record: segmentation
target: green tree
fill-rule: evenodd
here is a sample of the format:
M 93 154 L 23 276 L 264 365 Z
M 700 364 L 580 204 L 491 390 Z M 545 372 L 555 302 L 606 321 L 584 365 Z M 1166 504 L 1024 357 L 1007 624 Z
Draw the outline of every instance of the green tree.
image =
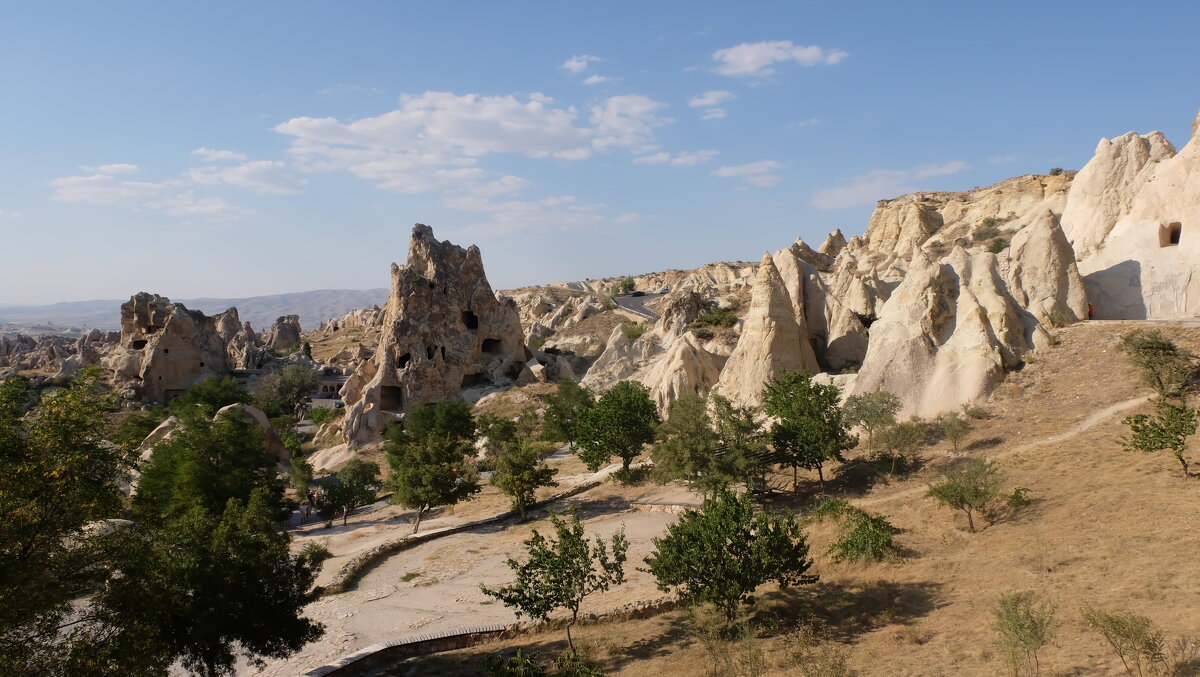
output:
M 150 633 L 146 638 L 168 655 L 180 658 L 187 669 L 206 677 L 232 673 L 238 653 L 251 660 L 286 657 L 322 635 L 323 626 L 299 614 L 315 596 L 310 592 L 321 562 L 309 554 L 294 556 L 289 551 L 290 536 L 274 529 L 275 500 L 266 490 L 256 489 L 247 503 L 232 498 L 222 512 L 214 514 L 197 505 L 171 518 L 165 525 L 136 532 L 142 538 L 119 554 L 117 566 L 122 575 L 111 578 L 97 600 L 98 607 L 121 621 L 119 634 Z
M 612 296 L 622 295 L 631 293 L 635 288 L 635 281 L 630 277 L 625 277 L 612 285 L 610 289 L 610 292 Z
M 209 407 L 210 413 L 228 405 L 238 403 L 248 403 L 252 400 L 250 394 L 242 388 L 232 376 L 211 376 L 187 388 L 183 395 L 172 400 L 168 407 L 171 413 L 177 415 L 198 405 Z
M 672 402 L 667 419 L 656 429 L 656 441 L 651 451 L 655 475 L 662 481 L 684 480 L 705 492 L 709 491 L 708 479 L 721 483 L 718 478 L 712 477 L 715 471 L 717 437 L 708 413 L 706 400 L 693 393 L 686 393 Z
M 543 437 L 549 441 L 565 442 L 570 446 L 574 446 L 576 439 L 576 429 L 584 413 L 595 405 L 593 393 L 573 379 L 563 379 L 558 382 L 558 388 L 556 393 L 545 398 L 546 411 L 544 417 Z
M 308 368 L 298 365 L 287 365 L 281 370 L 272 372 L 260 378 L 252 397 L 252 405 L 265 412 L 271 419 L 283 415 L 292 415 L 319 386 L 319 378 L 315 372 Z
M 713 603 L 722 609 L 731 623 L 735 618 L 740 604 L 753 604 L 755 590 L 764 583 L 774 580 L 782 587 L 816 582 L 817 577 L 806 573 L 812 564 L 800 525 L 794 517 L 753 512 L 749 498 L 723 490 L 697 510 L 686 510 L 675 524 L 669 526 L 666 536 L 653 539 L 655 550 L 645 561 L 656 578 L 658 587 L 666 593 L 674 589 L 689 603 Z
M 897 530 L 882 516 L 874 516 L 862 510 L 855 508 L 847 511 L 841 530 L 841 537 L 830 546 L 829 552 L 834 561 L 841 562 L 873 561 L 878 562 L 899 556 L 899 550 L 894 543 L 893 537 Z
M 990 503 L 1000 496 L 1000 483 L 999 472 L 994 463 L 983 459 L 971 458 L 958 460 L 940 473 L 937 481 L 926 494 L 948 508 L 962 511 L 966 514 L 971 532 L 976 531 L 973 519 L 973 513 L 985 510 Z
M 890 463 L 889 475 L 894 475 L 898 467 L 903 470 L 908 470 L 914 465 L 918 450 L 925 445 L 928 435 L 925 425 L 917 421 L 911 421 L 896 424 L 884 430 L 880 437 L 883 447 L 883 451 L 876 454 L 876 459 Z
M 312 465 L 304 459 L 298 458 L 293 458 L 289 475 L 289 484 L 293 490 L 297 492 L 303 499 L 307 493 L 312 483 L 314 472 Z
M 1128 675 L 1140 677 L 1149 674 L 1162 674 L 1158 669 L 1166 667 L 1165 638 L 1163 631 L 1155 627 L 1151 619 L 1125 611 L 1108 612 L 1085 604 L 1082 614 L 1084 624 L 1090 629 L 1101 634 L 1120 659 Z M 1187 674 L 1181 672 L 1166 674 Z
M 1178 346 L 1163 335 L 1160 330 L 1133 330 L 1122 335 L 1116 349 L 1126 354 L 1133 365 L 1140 371 L 1143 381 L 1161 397 L 1174 398 L 1185 396 L 1197 371 L 1197 355 Z
M 1015 677 L 1025 674 L 1037 675 L 1040 670 L 1037 652 L 1053 640 L 1057 627 L 1054 617 L 1054 607 L 1048 603 L 1037 604 L 1033 593 L 1024 592 L 1001 595 L 993 609 L 993 613 L 996 619 L 993 627 L 999 635 L 998 645 Z
M 394 469 L 387 485 L 394 491 L 392 502 L 417 512 L 412 534 L 417 533 L 422 519 L 434 508 L 454 504 L 468 499 L 480 491 L 476 468 L 464 460 L 469 447 L 465 441 L 438 437 L 434 435 L 418 441 L 407 442 L 392 440 L 385 442 L 388 463 Z
M 559 485 L 553 479 L 558 471 L 547 466 L 533 443 L 524 439 L 506 445 L 497 459 L 495 472 L 492 477 L 491 483 L 511 498 L 513 509 L 518 510 L 522 520 L 526 519 L 526 509 L 535 502 L 535 493 L 538 488 Z
M 225 412 L 210 419 L 201 407 L 182 413 L 178 425 L 171 435 L 155 444 L 152 458 L 144 468 L 133 503 L 133 513 L 137 519 L 159 521 L 187 511 L 197 505 L 218 516 L 231 498 L 245 502 L 253 490 L 260 487 L 267 489 L 279 506 L 282 498 L 282 483 L 277 479 L 276 458 L 263 449 L 263 431 L 253 420 L 240 411 Z
M 645 386 L 634 381 L 622 381 L 603 394 L 595 406 L 584 412 L 576 428 L 576 436 L 580 449 L 579 456 L 591 471 L 595 472 L 615 455 L 622 459 L 622 469 L 627 473 L 634 458 L 640 454 L 644 444 L 653 443 L 655 428 L 660 420 L 656 408 Z
M 901 407 L 901 402 L 896 395 L 887 391 L 877 390 L 872 392 L 849 396 L 843 407 L 843 412 L 846 422 L 852 425 L 861 425 L 868 435 L 867 449 L 874 449 L 873 443 L 875 434 L 895 424 L 897 414 Z
M 322 425 L 330 421 L 338 419 L 342 416 L 342 412 L 336 408 L 326 407 L 314 407 L 308 411 L 308 419 L 318 426 Z
M 476 423 L 471 412 L 471 405 L 459 399 L 425 404 L 415 408 L 405 416 L 402 432 L 398 431 L 394 435 L 402 435 L 412 441 L 420 441 L 432 437 L 454 441 L 474 442 L 476 435 Z
M 576 653 L 570 630 L 577 620 L 581 603 L 588 596 L 624 582 L 624 566 L 628 544 L 623 531 L 613 535 L 607 544 L 600 536 L 590 543 L 577 516 L 573 514 L 570 524 L 552 512 L 550 518 L 557 538 L 546 538 L 536 530 L 524 543 L 529 557 L 524 563 L 509 558 L 507 563 L 517 577 L 512 584 L 496 588 L 480 587 L 483 592 L 515 610 L 519 614 L 544 622 L 556 609 L 564 609 L 572 615 L 565 629 L 571 651 Z
M 941 427 L 943 435 L 951 441 L 955 452 L 957 452 L 959 444 L 972 429 L 970 421 L 957 413 L 949 413 L 940 417 L 938 421 Z
M 335 474 L 339 482 L 328 487 L 326 491 L 326 499 L 333 508 L 343 512 L 343 526 L 347 523 L 349 517 L 357 508 L 374 502 L 381 484 L 379 465 L 357 458 L 352 458 Z
M 715 463 L 717 474 L 734 478 L 753 488 L 765 486 L 765 476 L 770 467 L 771 455 L 761 421 L 752 407 L 739 407 L 723 396 L 712 395 L 711 400 L 711 415 L 717 438 Z
M 1174 404 L 1163 397 L 1155 401 L 1156 413 L 1153 417 L 1145 414 L 1140 414 L 1128 417 L 1122 422 L 1130 428 L 1130 436 L 1121 439 L 1122 446 L 1128 451 L 1155 452 L 1170 450 L 1182 466 L 1184 479 L 1189 476 L 1189 465 L 1184 455 L 1187 445 L 1187 439 L 1197 431 L 1197 411 L 1186 404 Z
M 829 461 L 843 461 L 843 451 L 853 448 L 857 443 L 857 437 L 851 435 L 839 404 L 840 392 L 836 386 L 815 383 L 807 373 L 792 373 L 784 371 L 767 384 L 763 392 L 764 409 L 768 415 L 776 419 L 771 428 L 771 435 L 778 461 L 793 468 L 793 492 L 798 489 L 797 468 L 801 467 L 817 471 L 820 482 L 824 483 L 823 464 Z
M 108 567 L 95 565 L 105 561 L 112 542 L 99 531 L 87 529 L 88 523 L 118 516 L 121 506 L 120 480 L 132 467 L 122 448 L 106 444 L 102 437 L 116 400 L 104 392 L 100 370 L 86 369 L 66 387 L 47 391 L 29 408 L 34 399 L 24 379 L 14 378 L 0 382 L 0 518 L 0 673 L 14 675 L 61 674 L 58 669 L 74 647 L 87 643 L 87 635 L 66 636 L 71 620 L 73 599 L 101 584 L 108 577 Z

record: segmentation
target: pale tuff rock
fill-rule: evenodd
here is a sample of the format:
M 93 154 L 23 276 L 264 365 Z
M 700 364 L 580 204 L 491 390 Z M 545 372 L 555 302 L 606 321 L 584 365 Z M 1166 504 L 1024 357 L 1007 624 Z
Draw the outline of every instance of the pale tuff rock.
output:
M 1194 136 L 1176 155 L 1152 164 L 1131 179 L 1137 189 L 1116 191 L 1122 195 L 1133 193 L 1127 212 L 1102 236 L 1104 221 L 1078 222 L 1073 225 L 1079 237 L 1100 242 L 1092 254 L 1080 260 L 1079 266 L 1098 319 L 1162 319 L 1200 316 L 1200 140 Z M 1078 213 L 1098 213 L 1102 209 L 1088 204 L 1088 196 L 1082 196 Z M 1098 173 L 1113 174 L 1117 171 L 1104 169 L 1102 159 L 1094 159 Z M 1170 145 L 1163 141 L 1157 144 L 1157 156 L 1162 157 Z
M 318 333 L 324 336 L 330 336 L 347 329 L 379 329 L 382 325 L 384 312 L 377 305 L 351 311 L 342 317 L 329 320 L 322 324 L 318 329 Z
M 620 381 L 630 379 L 640 370 L 649 365 L 650 361 L 664 353 L 657 336 L 649 331 L 632 341 L 625 335 L 624 324 L 614 328 L 602 353 L 581 381 L 583 385 L 598 391 L 606 390 Z
M 745 317 L 740 338 L 737 345 L 722 370 L 716 390 L 738 405 L 758 405 L 761 401 L 761 392 L 765 383 L 782 370 L 815 373 L 819 370 L 810 352 L 804 353 L 802 346 L 807 346 L 807 336 L 802 336 L 796 320 L 796 312 L 786 286 L 769 254 L 764 254 L 755 280 L 750 307 Z
M 841 251 L 847 246 L 847 240 L 840 229 L 836 229 L 827 235 L 827 237 L 823 244 L 818 248 L 817 252 L 836 258 Z
M 269 350 L 282 351 L 294 347 L 301 342 L 302 331 L 298 315 L 288 315 L 279 317 L 275 320 L 272 326 L 263 337 L 263 343 Z
M 639 373 L 637 379 L 649 389 L 651 397 L 663 414 L 669 412 L 670 404 L 684 394 L 704 395 L 717 383 L 724 359 L 705 350 L 693 334 L 688 333 L 673 342 L 661 359 L 656 360 Z
M 707 301 L 703 296 L 692 290 L 673 292 L 664 297 L 659 309 L 660 317 L 657 323 L 657 327 L 663 335 L 674 338 L 685 334 L 688 330 L 688 325 L 695 320 L 707 308 Z
M 1035 221 L 1012 238 L 1011 246 L 1002 253 L 1007 261 L 1005 280 L 1007 290 L 1017 305 L 1026 311 L 1023 322 L 1027 341 L 1036 348 L 1046 347 L 1050 341 L 1045 329 L 1059 323 L 1073 323 L 1087 318 L 1088 301 L 1083 282 L 1074 259 L 1075 255 L 1054 213 L 1046 211 Z
M 1062 228 L 1078 257 L 1082 259 L 1092 254 L 1120 219 L 1129 213 L 1134 197 L 1144 184 L 1153 177 L 1159 163 L 1174 156 L 1176 150 L 1159 131 L 1144 135 L 1130 132 L 1111 140 L 1101 139 L 1092 158 L 1078 173 L 1073 181 L 1069 197 L 1061 218 Z
M 155 403 L 163 403 L 182 393 L 190 386 L 211 375 L 225 375 L 229 371 L 225 342 L 218 332 L 214 319 L 170 301 L 164 297 L 141 292 L 122 305 L 120 345 L 104 359 L 103 364 L 113 371 L 113 383 L 131 399 L 141 399 Z
M 474 245 L 467 249 L 435 239 L 431 228 L 419 224 L 413 228 L 407 263 L 403 268 L 393 264 L 391 294 L 386 307 L 379 346 L 372 362 L 362 364 L 341 391 L 347 405 L 342 432 L 347 442 L 367 442 L 378 438 L 387 425 L 415 406 L 454 398 L 463 388 L 509 385 L 520 373 L 528 357 L 515 304 L 509 299 L 499 300 L 486 279 L 479 250 Z
M 790 249 L 777 251 L 771 259 L 782 282 L 793 307 L 793 317 L 798 330 L 800 359 L 803 364 L 811 365 L 810 374 L 819 371 L 817 365 L 817 359 L 809 339 L 810 335 L 806 313 L 806 279 L 811 275 L 815 277 L 815 272 L 810 261 L 801 257 L 806 248 L 799 239 Z

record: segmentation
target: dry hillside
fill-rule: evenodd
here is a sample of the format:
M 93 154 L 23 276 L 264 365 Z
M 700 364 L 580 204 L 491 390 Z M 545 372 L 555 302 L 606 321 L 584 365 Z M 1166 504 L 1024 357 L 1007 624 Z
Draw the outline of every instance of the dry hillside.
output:
M 1026 590 L 1055 606 L 1059 629 L 1054 643 L 1039 654 L 1043 675 L 1118 675 L 1126 673 L 1101 636 L 1084 628 L 1079 611 L 1084 603 L 1146 615 L 1171 639 L 1200 630 L 1199 478 L 1183 479 L 1171 455 L 1128 453 L 1119 446 L 1124 415 L 1150 410 L 1144 399 L 1149 393 L 1114 345 L 1122 330 L 1145 324 L 1093 322 L 1057 331 L 1057 344 L 1036 354 L 1031 363 L 1001 386 L 958 453 L 998 459 L 1006 488 L 1028 487 L 1033 502 L 1010 518 L 973 534 L 966 531 L 964 518 L 936 505 L 923 494 L 936 469 L 955 454 L 947 441 L 923 449 L 923 466 L 913 478 L 858 489 L 850 480 L 831 485 L 870 512 L 885 515 L 900 531 L 896 540 L 906 553 L 900 561 L 869 565 L 835 564 L 824 554 L 834 532 L 820 523 L 809 530 L 818 584 L 784 591 L 766 589 L 752 615 L 760 637 L 735 641 L 705 638 L 697 620 L 682 610 L 646 619 L 590 625 L 577 632 L 607 675 L 761 675 L 824 674 L 953 676 L 1006 674 L 996 647 L 991 610 L 1000 594 Z M 561 631 L 547 631 L 391 666 L 388 675 L 477 675 L 481 656 L 520 647 L 550 655 L 566 648 Z M 1200 351 L 1200 328 L 1161 324 L 1181 344 Z M 802 482 L 800 498 L 784 496 L 774 503 L 799 507 L 811 502 L 817 490 L 815 478 Z M 851 673 L 816 671 L 844 655 Z M 816 622 L 826 640 L 808 640 L 805 628 Z M 790 484 L 790 476 L 776 478 L 778 487 Z

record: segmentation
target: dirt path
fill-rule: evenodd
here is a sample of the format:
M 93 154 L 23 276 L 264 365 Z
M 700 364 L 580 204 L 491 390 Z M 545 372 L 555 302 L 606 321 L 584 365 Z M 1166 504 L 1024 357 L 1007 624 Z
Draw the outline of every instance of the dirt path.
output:
M 1092 413 L 1063 432 L 1055 435 L 1034 440 L 1017 445 L 1005 451 L 986 456 L 991 460 L 998 460 L 1020 454 L 1035 448 L 1063 442 L 1087 430 L 1107 421 L 1114 416 L 1151 401 L 1152 396 L 1141 396 L 1114 404 Z M 854 499 L 850 502 L 860 506 L 875 505 L 913 496 L 927 491 L 928 487 L 923 485 L 906 489 L 882 496 L 862 499 Z

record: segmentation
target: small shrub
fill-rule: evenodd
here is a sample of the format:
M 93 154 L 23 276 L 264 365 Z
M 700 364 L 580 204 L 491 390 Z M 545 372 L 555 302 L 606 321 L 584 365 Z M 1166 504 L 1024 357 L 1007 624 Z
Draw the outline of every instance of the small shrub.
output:
M 310 542 L 303 547 L 300 553 L 300 557 L 311 561 L 323 562 L 333 556 L 325 545 L 317 542 Z
M 308 418 L 315 424 L 319 426 L 336 419 L 341 416 L 341 412 L 334 408 L 320 407 L 314 407 L 308 411 Z
M 985 408 L 965 402 L 959 407 L 963 415 L 970 419 L 979 420 L 984 420 L 990 418 L 988 411 Z
M 982 220 L 972 236 L 973 243 L 979 244 L 997 238 L 1000 234 L 999 226 L 1001 223 L 1000 219 L 989 217 Z
M 843 525 L 843 533 L 841 538 L 830 546 L 829 552 L 834 560 L 838 562 L 882 561 L 895 558 L 900 554 L 893 541 L 893 534 L 897 531 L 883 516 L 872 516 L 860 509 L 849 515 Z
M 559 655 L 555 660 L 555 664 L 558 670 L 558 674 L 564 677 L 603 677 L 605 673 L 587 656 L 568 651 Z
M 999 254 L 1010 246 L 1010 242 L 1003 238 L 994 238 L 991 242 L 987 249 L 987 251 L 993 254 Z
M 787 666 L 796 669 L 795 673 L 804 677 L 848 677 L 851 673 L 848 664 L 849 652 L 843 647 L 828 641 L 828 633 L 823 623 L 814 621 L 802 626 L 784 638 L 785 656 Z
M 1048 603 L 1036 604 L 1032 593 L 1013 593 L 1001 596 L 992 611 L 996 619 L 993 627 L 999 634 L 998 646 L 1015 677 L 1019 677 L 1024 674 L 1037 675 L 1040 669 L 1037 652 L 1053 640 L 1057 627 L 1054 617 L 1054 607 Z
M 622 325 L 622 331 L 626 338 L 631 341 L 635 341 L 646 333 L 648 329 L 648 325 L 645 323 L 637 323 L 635 324 L 626 324 Z
M 948 249 L 947 245 L 939 240 L 933 240 L 927 244 L 927 250 L 932 254 L 941 257 Z
M 1084 606 L 1082 614 L 1084 623 L 1087 627 L 1103 636 L 1105 640 L 1122 661 L 1127 674 L 1140 676 L 1149 673 L 1158 672 L 1166 666 L 1167 660 L 1164 633 L 1153 625 L 1149 618 L 1123 611 L 1108 612 L 1089 606 Z
M 688 326 L 692 332 L 698 339 L 707 341 L 712 339 L 715 335 L 715 334 L 711 328 L 707 326 Z
M 606 312 L 614 310 L 616 306 L 615 302 L 613 301 L 611 297 L 606 296 L 601 300 L 600 307 L 601 312 Z
M 693 321 L 692 326 L 728 327 L 732 326 L 736 323 L 737 317 L 733 310 L 717 306 L 705 310 Z
M 541 350 L 547 341 L 547 337 L 536 337 L 531 339 L 527 343 L 528 347 L 532 350 Z
M 610 287 L 610 294 L 613 296 L 617 296 L 631 293 L 635 288 L 635 281 L 630 277 L 625 277 Z
M 814 519 L 839 518 L 857 509 L 845 499 L 826 498 L 814 508 L 810 512 L 808 516 Z
M 1059 167 L 1054 167 L 1049 170 L 1049 176 L 1058 176 L 1064 174 L 1064 169 Z
M 547 673 L 537 660 L 538 656 L 536 653 L 526 654 L 518 648 L 515 653 L 507 656 L 498 654 L 486 656 L 483 661 L 484 667 L 490 677 L 544 677 Z
M 964 512 L 968 520 L 970 532 L 976 532 L 973 516 L 975 512 L 982 512 L 1000 495 L 999 484 L 999 474 L 993 462 L 977 458 L 960 459 L 941 472 L 937 483 L 931 486 L 926 495 L 947 507 Z
M 1063 328 L 1066 324 L 1066 316 L 1062 310 L 1057 308 L 1048 313 L 1048 319 L 1052 327 L 1057 328 Z

